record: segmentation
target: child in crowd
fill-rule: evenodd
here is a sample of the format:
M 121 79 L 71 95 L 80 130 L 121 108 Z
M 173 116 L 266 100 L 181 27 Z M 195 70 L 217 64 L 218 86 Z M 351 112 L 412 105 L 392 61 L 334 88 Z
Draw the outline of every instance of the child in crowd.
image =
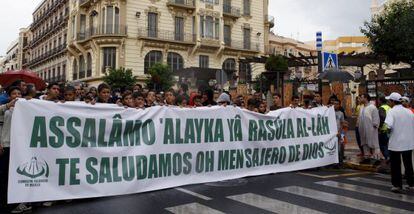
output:
M 127 91 L 129 92 L 125 92 L 122 96 L 122 102 L 123 106 L 130 108 L 135 108 L 135 104 L 134 99 L 131 92 Z
M 144 95 L 140 92 L 134 92 L 133 94 L 134 104 L 135 102 L 135 107 L 138 108 L 142 109 L 145 108 L 145 102 Z
M 98 87 L 98 96 L 97 103 L 112 103 L 111 100 L 111 89 L 109 85 L 105 83 L 101 83 Z
M 71 86 L 66 86 L 64 90 L 64 101 L 68 101 L 71 102 L 76 100 L 76 91 L 75 87 Z

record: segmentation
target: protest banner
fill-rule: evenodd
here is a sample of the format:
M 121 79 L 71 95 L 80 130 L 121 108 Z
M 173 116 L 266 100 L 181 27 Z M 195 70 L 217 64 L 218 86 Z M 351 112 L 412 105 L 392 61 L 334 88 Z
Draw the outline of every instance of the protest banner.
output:
M 12 124 L 8 203 L 45 201 L 97 197 L 137 193 L 197 183 L 212 182 L 271 173 L 291 171 L 323 166 L 338 162 L 337 141 L 337 130 L 333 108 L 322 107 L 309 110 L 286 108 L 263 115 L 230 106 L 224 107 L 181 108 L 175 107 L 154 107 L 141 110 L 120 107 L 113 105 L 89 105 L 82 103 L 56 103 L 38 100 L 19 100 L 14 110 Z

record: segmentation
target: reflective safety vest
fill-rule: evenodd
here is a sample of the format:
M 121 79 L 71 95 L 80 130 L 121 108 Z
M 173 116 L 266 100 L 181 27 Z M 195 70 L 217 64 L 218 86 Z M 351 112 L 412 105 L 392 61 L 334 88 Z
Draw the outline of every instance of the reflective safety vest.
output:
M 379 108 L 383 108 L 385 111 L 387 115 L 388 113 L 391 108 L 389 105 L 385 104 L 383 105 Z M 381 131 L 386 132 L 388 130 L 388 126 L 384 123 L 381 128 Z

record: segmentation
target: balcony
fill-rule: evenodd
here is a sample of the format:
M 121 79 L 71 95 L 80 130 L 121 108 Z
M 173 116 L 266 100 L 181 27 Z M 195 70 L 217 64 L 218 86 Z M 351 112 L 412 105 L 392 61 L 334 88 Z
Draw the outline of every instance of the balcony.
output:
M 241 17 L 241 12 L 240 8 L 234 7 L 230 5 L 226 4 L 224 4 L 223 7 L 223 16 L 236 19 Z
M 50 17 L 51 13 L 62 4 L 66 2 L 68 0 L 56 0 L 45 12 L 44 14 L 34 21 L 33 22 L 31 26 L 31 30 L 34 31 L 34 29 L 38 27 L 43 21 L 49 17 Z
M 102 37 L 125 37 L 127 34 L 127 26 L 121 25 L 106 25 L 105 27 L 101 27 L 97 28 L 94 27 L 85 29 L 85 32 L 81 32 L 77 34 L 76 41 L 80 42 L 87 41 L 93 38 Z
M 52 26 L 50 26 L 46 29 L 39 35 L 33 38 L 33 39 L 30 44 L 30 45 L 32 48 L 34 44 L 35 46 L 38 42 L 52 34 L 58 29 L 62 26 L 62 23 L 65 23 L 65 18 L 62 17 L 58 19 L 58 20 L 54 22 Z
M 43 54 L 31 60 L 28 64 L 28 66 L 35 66 L 58 55 L 62 53 L 66 50 L 66 44 L 62 44 L 55 48 L 46 52 Z
M 191 12 L 195 10 L 195 0 L 168 0 L 167 5 L 168 7 L 172 8 L 185 9 L 191 11 Z
M 190 34 L 186 33 L 176 34 L 176 33 L 172 31 L 160 30 L 150 30 L 146 28 L 140 28 L 138 31 L 138 37 L 142 39 L 152 40 L 157 41 L 171 42 L 185 44 L 189 44 L 194 45 L 195 43 L 195 38 L 196 38 L 194 34 Z
M 269 15 L 265 15 L 265 24 L 269 24 L 269 28 L 273 28 L 275 25 L 275 19 L 274 17 Z
M 260 52 L 260 44 L 258 43 L 249 42 L 245 41 L 237 41 L 233 40 L 225 39 L 225 47 L 226 49 L 237 50 L 247 51 L 256 52 Z

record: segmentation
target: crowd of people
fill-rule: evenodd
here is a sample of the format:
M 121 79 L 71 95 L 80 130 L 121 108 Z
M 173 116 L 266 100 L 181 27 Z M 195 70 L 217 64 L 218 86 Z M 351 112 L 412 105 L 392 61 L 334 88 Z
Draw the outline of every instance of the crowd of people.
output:
M 56 83 L 49 83 L 45 93 L 39 93 L 34 86 L 18 79 L 0 95 L 0 189 L 1 205 L 6 207 L 8 170 L 10 151 L 10 133 L 13 108 L 18 98 L 35 99 L 57 102 L 67 102 L 78 101 L 93 104 L 99 103 L 114 104 L 128 108 L 146 108 L 156 106 L 178 106 L 184 108 L 192 108 L 204 106 L 227 105 L 232 105 L 262 114 L 285 107 L 309 109 L 326 105 L 334 106 L 338 130 L 339 154 L 340 164 L 344 157 L 344 147 L 346 143 L 349 126 L 346 114 L 341 101 L 337 96 L 331 96 L 328 103 L 323 104 L 321 94 L 315 93 L 301 97 L 293 96 L 289 106 L 283 106 L 281 94 L 273 94 L 273 103 L 269 106 L 264 96 L 259 91 L 248 96 L 240 95 L 232 96 L 226 92 L 219 93 L 207 88 L 194 92 L 189 93 L 187 84 L 181 84 L 178 90 L 170 89 L 163 91 L 154 91 L 144 88 L 139 84 L 121 89 L 114 89 L 104 82 L 97 87 L 85 87 L 81 84 L 63 85 Z M 401 161 L 401 155 L 405 166 L 405 174 L 409 186 L 413 188 L 414 184 L 411 157 L 414 146 L 414 112 L 409 98 L 394 93 L 387 97 L 382 97 L 375 101 L 366 93 L 357 98 L 357 106 L 354 112 L 357 119 L 355 132 L 364 162 L 374 159 L 383 159 L 390 160 L 392 175 L 393 192 L 402 192 Z M 13 209 L 11 213 L 20 213 L 31 209 L 30 204 L 20 204 Z M 51 205 L 48 201 L 45 205 Z

